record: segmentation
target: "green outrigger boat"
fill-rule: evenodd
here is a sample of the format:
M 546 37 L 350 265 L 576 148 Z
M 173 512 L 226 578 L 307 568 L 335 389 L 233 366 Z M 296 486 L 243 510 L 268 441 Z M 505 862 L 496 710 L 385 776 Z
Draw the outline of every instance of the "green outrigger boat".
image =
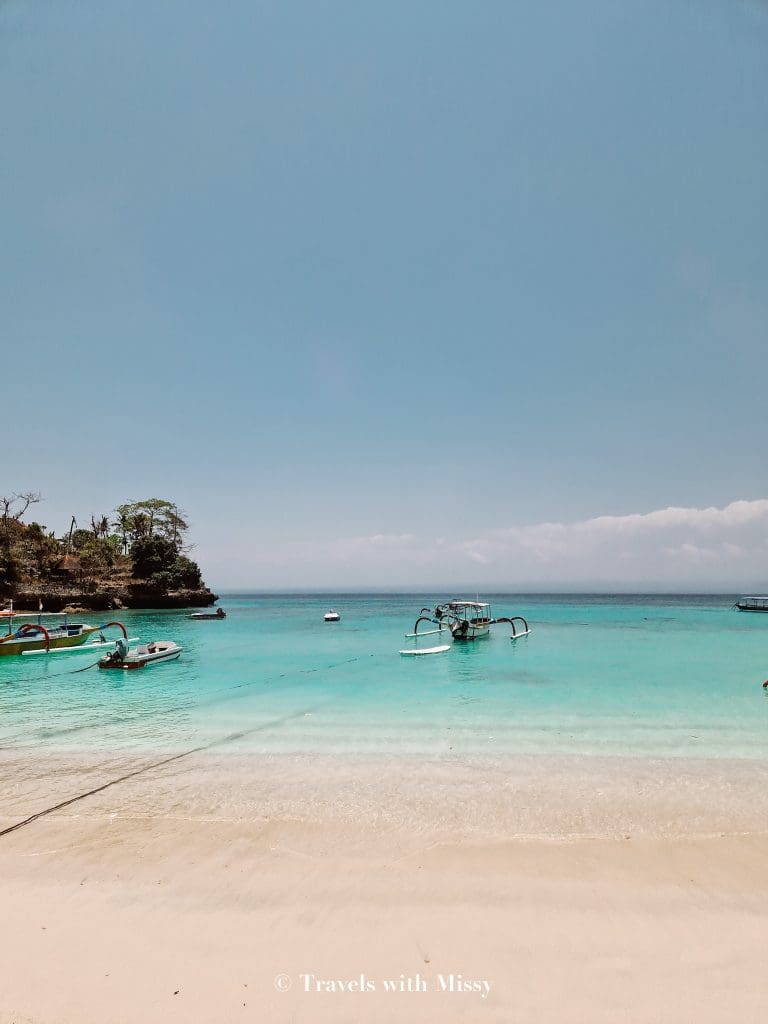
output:
M 69 623 L 67 613 L 46 613 L 46 618 L 64 618 L 59 624 L 44 625 L 42 621 L 43 613 L 37 615 L 20 613 L 9 610 L 0 612 L 0 622 L 6 620 L 8 625 L 7 634 L 0 636 L 0 657 L 19 655 L 34 651 L 52 651 L 67 648 L 74 648 L 85 644 L 94 633 L 98 633 L 111 626 L 117 626 L 122 630 L 123 636 L 128 637 L 125 628 L 120 622 L 112 622 L 99 626 L 95 626 L 85 623 Z M 23 620 L 20 625 L 14 628 L 14 619 Z

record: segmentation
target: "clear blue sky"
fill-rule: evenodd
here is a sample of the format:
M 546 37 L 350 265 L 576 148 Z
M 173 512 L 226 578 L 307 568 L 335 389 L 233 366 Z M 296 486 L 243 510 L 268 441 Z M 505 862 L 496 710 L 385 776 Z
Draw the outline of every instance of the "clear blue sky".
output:
M 747 0 L 596 0 L 372 3 L 301 0 L 137 3 L 0 1 L 0 330 L 4 439 L 0 491 L 43 491 L 38 518 L 58 530 L 127 499 L 155 495 L 177 500 L 189 513 L 203 571 L 214 586 L 372 586 L 442 582 L 517 584 L 680 582 L 768 579 L 768 518 L 758 500 L 768 495 L 768 5 Z M 654 546 L 569 560 L 576 538 L 557 556 L 538 553 L 530 540 L 541 523 L 562 524 L 568 538 L 597 517 L 625 517 L 668 508 L 722 508 L 745 501 L 766 529 L 747 539 L 723 512 L 717 563 L 665 556 L 666 534 Z M 492 546 L 511 531 L 528 538 L 526 549 Z M 704 544 L 678 524 L 674 545 Z

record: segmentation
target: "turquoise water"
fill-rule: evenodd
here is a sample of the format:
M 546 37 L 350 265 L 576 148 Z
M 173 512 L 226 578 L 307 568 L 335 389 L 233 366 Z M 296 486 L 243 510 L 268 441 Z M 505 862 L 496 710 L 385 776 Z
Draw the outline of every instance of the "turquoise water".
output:
M 768 698 L 760 685 L 768 674 L 768 615 L 739 614 L 727 597 L 486 596 L 496 614 L 523 614 L 534 632 L 512 643 L 507 625 L 496 626 L 491 637 L 432 656 L 405 658 L 398 655 L 421 607 L 451 597 L 445 594 L 231 596 L 220 601 L 229 615 L 223 622 L 190 621 L 183 612 L 119 613 L 130 634 L 150 639 L 174 639 L 185 648 L 180 660 L 132 673 L 74 670 L 90 663 L 88 654 L 0 659 L 0 747 L 41 750 L 179 750 L 210 745 L 222 751 L 298 751 L 413 754 L 511 753 L 763 758 L 768 756 Z M 324 624 L 322 614 L 332 606 L 342 614 L 341 624 Z M 424 646 L 445 642 L 438 635 L 421 641 Z

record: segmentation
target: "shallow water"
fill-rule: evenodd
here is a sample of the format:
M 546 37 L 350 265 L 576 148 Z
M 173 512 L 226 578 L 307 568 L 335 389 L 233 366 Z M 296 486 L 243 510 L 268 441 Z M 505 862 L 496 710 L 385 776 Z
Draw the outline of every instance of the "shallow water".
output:
M 129 673 L 75 670 L 91 663 L 90 654 L 0 659 L 0 747 L 54 750 L 179 750 L 206 746 L 223 751 L 418 754 L 559 754 L 763 758 L 768 757 L 768 698 L 760 685 L 768 674 L 768 615 L 737 613 L 731 597 L 489 596 L 495 614 L 523 614 L 533 633 L 512 643 L 507 625 L 496 626 L 491 637 L 432 656 L 405 659 L 398 654 L 421 608 L 452 595 L 363 595 L 229 596 L 221 601 L 228 615 L 222 622 L 190 621 L 183 612 L 120 612 L 131 636 L 176 640 L 185 648 L 180 660 Z M 324 624 L 323 615 L 332 606 L 342 614 L 341 623 Z M 422 645 L 444 642 L 441 637 L 427 637 Z

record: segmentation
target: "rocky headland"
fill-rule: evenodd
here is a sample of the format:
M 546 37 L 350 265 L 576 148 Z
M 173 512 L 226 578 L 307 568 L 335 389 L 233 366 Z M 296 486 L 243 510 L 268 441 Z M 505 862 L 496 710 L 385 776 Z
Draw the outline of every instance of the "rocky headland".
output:
M 37 610 L 41 604 L 45 611 L 177 608 L 211 606 L 218 598 L 204 583 L 199 566 L 189 558 L 184 540 L 188 525 L 175 504 L 156 498 L 121 505 L 109 516 L 91 517 L 91 529 L 78 529 L 74 516 L 68 533 L 60 536 L 36 522 L 25 523 L 22 518 L 40 497 L 27 494 L 0 499 L 0 606 L 12 602 L 16 610 Z

